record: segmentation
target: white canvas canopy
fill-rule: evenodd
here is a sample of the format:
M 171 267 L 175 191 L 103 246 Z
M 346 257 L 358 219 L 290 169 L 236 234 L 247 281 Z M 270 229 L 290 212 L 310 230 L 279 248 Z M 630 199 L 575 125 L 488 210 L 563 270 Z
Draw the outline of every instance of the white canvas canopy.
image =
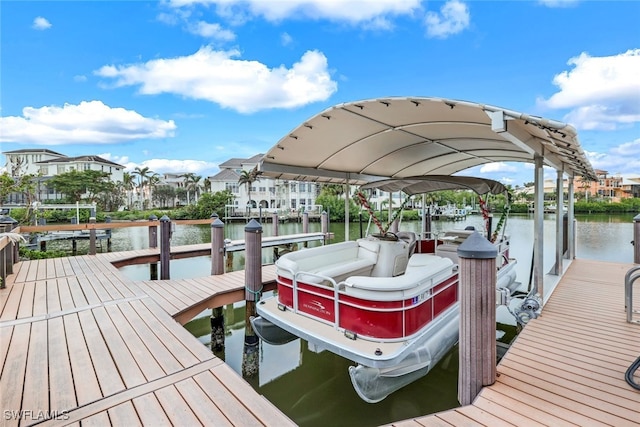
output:
M 324 111 L 307 120 L 277 142 L 264 156 L 259 166 L 260 172 L 267 176 L 289 180 L 360 184 L 387 178 L 402 178 L 427 175 L 451 175 L 474 166 L 495 162 L 534 162 L 535 157 L 542 157 L 545 164 L 570 175 L 595 179 L 595 173 L 580 145 L 574 128 L 564 123 L 492 106 L 462 101 L 437 98 L 407 97 L 373 99 L 339 104 Z
M 481 195 L 488 193 L 495 194 L 507 193 L 507 188 L 500 182 L 493 180 L 484 178 L 464 176 L 432 175 L 426 176 L 411 177 L 399 179 L 388 179 L 372 182 L 359 187 L 363 190 L 368 189 L 378 189 L 388 192 L 396 192 L 401 191 L 409 195 L 413 195 L 422 194 L 435 191 L 464 189 L 462 190 L 471 190 Z

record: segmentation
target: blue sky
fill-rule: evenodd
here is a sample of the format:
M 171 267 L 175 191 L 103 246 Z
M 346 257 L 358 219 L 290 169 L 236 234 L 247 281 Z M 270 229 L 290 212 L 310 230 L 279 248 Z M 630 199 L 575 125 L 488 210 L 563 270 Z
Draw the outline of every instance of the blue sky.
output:
M 265 151 L 304 120 L 340 102 L 391 96 L 432 96 L 490 104 L 569 123 L 578 129 L 579 138 L 594 167 L 629 176 L 640 176 L 640 1 L 535 1 L 303 0 L 175 0 L 158 2 L 132 1 L 1 1 L 0 6 L 0 151 L 42 147 L 70 155 L 97 154 L 126 166 L 128 170 L 146 166 L 155 172 L 192 172 L 206 177 L 218 172 L 218 164 L 233 157 L 249 157 Z M 521 164 L 492 164 L 469 171 L 517 186 L 533 179 L 533 167 Z

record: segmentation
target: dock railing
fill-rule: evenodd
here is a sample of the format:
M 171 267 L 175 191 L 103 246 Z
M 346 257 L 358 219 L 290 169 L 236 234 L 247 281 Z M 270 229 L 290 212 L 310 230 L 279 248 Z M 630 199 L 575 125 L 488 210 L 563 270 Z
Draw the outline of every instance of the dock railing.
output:
M 640 319 L 634 319 L 634 314 L 640 314 L 640 310 L 634 309 L 633 288 L 634 282 L 640 278 L 640 266 L 635 266 L 628 271 L 625 276 L 625 303 L 627 322 L 640 324 Z

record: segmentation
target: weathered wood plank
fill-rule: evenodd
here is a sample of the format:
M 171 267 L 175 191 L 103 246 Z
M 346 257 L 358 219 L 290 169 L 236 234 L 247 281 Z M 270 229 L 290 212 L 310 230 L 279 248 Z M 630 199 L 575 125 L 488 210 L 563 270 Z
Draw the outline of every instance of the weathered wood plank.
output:
M 169 386 L 155 391 L 156 396 L 167 416 L 173 425 L 197 426 L 202 424 L 193 413 L 178 391 L 174 386 Z
M 0 390 L 15 390 L 17 386 L 17 389 L 22 390 L 25 379 L 25 374 L 27 363 L 27 358 L 31 328 L 31 324 L 23 324 L 12 327 L 13 331 L 5 363 L 0 374 Z M 18 411 L 22 408 L 22 392 L 10 393 L 4 392 L 0 394 L 0 406 L 3 410 Z M 11 417 L 11 420 L 6 420 L 6 426 L 17 426 L 19 422 L 19 417 Z M 4 334 L 7 327 L 0 328 L 0 333 Z
M 102 337 L 102 333 L 94 316 L 92 311 L 88 310 L 79 312 L 78 315 L 86 342 L 94 367 L 94 371 L 98 378 L 98 382 L 103 396 L 109 396 L 125 389 L 125 384 L 111 355 L 109 347 Z M 102 325 L 106 329 L 107 325 Z
M 140 420 L 134 406 L 131 402 L 125 402 L 121 404 L 109 409 L 108 413 L 110 421 L 113 426 L 126 426 L 128 427 L 141 426 L 143 425 Z
M 45 320 L 31 323 L 31 331 L 29 339 L 29 347 L 27 355 L 27 362 L 24 380 L 23 396 L 21 409 L 35 413 L 39 411 L 47 411 L 50 409 L 49 404 L 49 386 L 50 388 L 48 373 L 48 350 L 47 346 L 48 334 L 48 324 Z
M 91 331 L 88 327 L 83 331 L 78 314 L 72 314 L 63 317 L 66 340 L 68 347 L 68 355 L 73 377 L 73 386 L 76 394 L 76 398 L 79 405 L 84 405 L 103 397 L 98 380 L 96 372 L 98 370 L 108 369 L 110 367 L 101 365 L 94 367 L 89 350 L 85 340 L 92 337 L 85 337 L 83 334 Z M 95 363 L 99 363 L 98 358 Z
M 197 384 L 192 378 L 174 384 L 177 390 L 190 407 L 194 414 L 204 426 L 233 426 L 211 399 Z
M 150 393 L 134 398 L 132 402 L 135 408 L 143 425 L 148 426 L 170 426 L 170 421 L 167 417 L 162 407 L 153 393 Z
M 50 384 L 50 394 L 51 410 L 59 412 L 74 409 L 77 405 L 69 352 L 63 318 L 59 317 L 48 320 L 48 364 Z M 90 375 L 90 373 L 85 373 L 85 375 Z

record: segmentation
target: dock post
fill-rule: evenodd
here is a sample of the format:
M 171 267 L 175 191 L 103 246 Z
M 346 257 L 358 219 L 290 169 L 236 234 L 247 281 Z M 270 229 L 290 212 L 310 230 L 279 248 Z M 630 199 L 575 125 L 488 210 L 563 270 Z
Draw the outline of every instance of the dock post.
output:
M 309 216 L 308 212 L 304 211 L 302 218 L 302 230 L 304 234 L 309 233 Z M 303 245 L 306 249 L 308 247 L 308 243 L 306 240 L 303 244 Z
M 279 221 L 277 212 L 273 212 L 275 213 L 272 213 L 272 235 L 274 236 L 278 236 L 279 234 Z
M 224 241 L 224 224 L 219 218 L 218 213 L 214 213 L 210 216 L 213 220 L 211 227 L 211 259 L 212 257 L 211 272 L 212 275 L 219 275 L 224 273 L 225 242 Z M 223 308 L 221 307 L 212 308 L 210 320 L 211 334 L 211 351 L 223 351 L 225 344 L 225 339 L 224 326 L 225 322 Z
M 170 246 L 171 230 L 172 224 L 170 219 L 167 215 L 163 215 L 160 219 L 160 280 L 166 280 L 170 279 Z
M 74 237 L 72 240 L 72 254 L 75 256 L 77 253 L 77 241 Z
M 497 352 L 496 345 L 496 283 L 497 279 L 496 264 L 497 249 L 478 232 L 473 232 L 460 246 L 457 251 L 459 258 L 460 322 L 459 351 L 458 399 L 461 405 L 470 405 L 483 387 L 495 383 L 496 375 Z
M 106 229 L 105 231 L 107 238 L 107 252 L 111 252 L 111 245 L 112 229 Z M 112 220 L 110 216 L 106 216 L 105 219 L 105 223 L 111 223 Z
M 211 224 L 211 275 L 220 275 L 224 273 L 224 258 L 225 254 L 224 247 L 224 224 L 217 216 Z
M 46 247 L 46 240 L 42 240 L 41 242 L 40 240 L 40 251 L 45 252 L 47 250 Z
M 149 248 L 157 248 L 158 245 L 157 240 L 157 226 L 155 225 L 151 225 L 148 227 L 149 243 Z M 150 221 L 154 222 L 158 220 L 157 216 L 153 214 L 149 216 L 149 221 Z
M 6 288 L 6 276 L 10 274 L 8 271 L 7 259 L 6 256 L 8 251 L 11 251 L 11 248 L 8 246 L 3 249 L 0 249 L 0 289 Z M 0 223 L 0 233 L 3 233 L 9 230 L 9 227 L 5 227 L 4 225 Z
M 242 366 L 243 377 L 247 378 L 251 378 L 258 374 L 259 362 L 259 340 L 252 328 L 249 318 L 256 315 L 256 301 L 260 299 L 262 288 L 262 227 L 260 223 L 253 218 L 245 227 L 245 252 L 246 256 L 245 267 L 245 335 Z
M 640 264 L 640 213 L 634 217 L 634 238 L 633 242 L 634 246 L 634 264 Z
M 95 227 L 90 229 L 89 244 L 89 255 L 96 255 L 96 231 Z M 93 216 L 89 218 L 89 223 L 92 224 L 96 224 L 96 218 Z
M 326 243 L 328 239 L 329 228 L 328 225 L 328 215 L 326 211 L 321 212 L 321 231 L 324 236 L 324 243 Z

